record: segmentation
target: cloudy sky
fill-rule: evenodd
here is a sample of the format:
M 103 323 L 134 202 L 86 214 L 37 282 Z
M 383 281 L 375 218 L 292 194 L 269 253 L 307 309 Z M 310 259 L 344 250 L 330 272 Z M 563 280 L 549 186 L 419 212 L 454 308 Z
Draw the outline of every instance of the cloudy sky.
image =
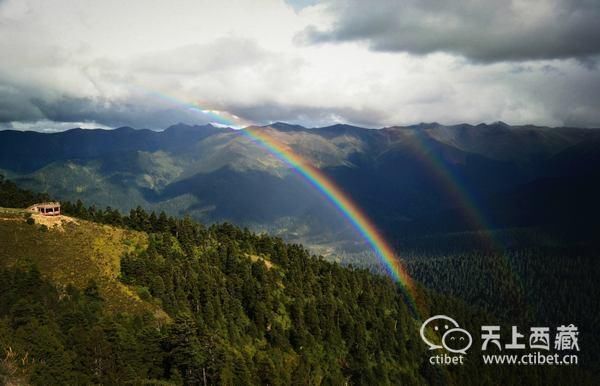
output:
M 437 121 L 445 124 L 503 121 L 512 124 L 564 125 L 600 128 L 600 1 L 596 0 L 386 0 L 372 1 L 348 0 L 270 0 L 168 1 L 136 0 L 122 1 L 0 0 L 0 128 L 58 130 L 76 127 L 113 127 L 124 126 L 157 129 L 179 122 L 192 123 L 220 122 L 238 126 L 284 121 L 314 126 L 341 122 L 373 127 Z

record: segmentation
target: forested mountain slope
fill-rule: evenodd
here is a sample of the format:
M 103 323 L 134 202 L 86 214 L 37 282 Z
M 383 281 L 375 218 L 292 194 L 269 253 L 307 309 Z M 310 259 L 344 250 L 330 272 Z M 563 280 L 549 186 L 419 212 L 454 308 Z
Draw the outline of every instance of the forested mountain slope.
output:
M 302 246 L 283 243 L 281 239 L 249 232 L 229 224 L 206 227 L 187 218 L 179 219 L 135 209 L 127 217 L 110 210 L 99 211 L 65 202 L 64 210 L 79 217 L 59 228 L 40 225 L 18 210 L 3 210 L 0 216 L 0 344 L 5 358 L 0 364 L 0 377 L 4 382 L 40 384 L 268 384 L 272 385 L 383 384 L 471 384 L 575 382 L 593 384 L 590 368 L 481 367 L 474 358 L 458 368 L 433 367 L 427 362 L 428 352 L 418 334 L 422 316 L 411 306 L 398 283 L 365 270 L 346 268 L 309 254 Z M 474 331 L 484 322 L 502 320 L 458 299 L 419 287 L 427 312 L 450 314 Z M 23 191 L 10 188 L 13 199 Z M 476 358 L 478 347 L 468 354 Z

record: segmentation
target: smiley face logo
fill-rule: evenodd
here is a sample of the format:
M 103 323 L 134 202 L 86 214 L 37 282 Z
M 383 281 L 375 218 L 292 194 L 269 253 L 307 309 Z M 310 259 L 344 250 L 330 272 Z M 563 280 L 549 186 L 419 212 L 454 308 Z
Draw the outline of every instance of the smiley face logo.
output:
M 458 323 L 452 318 L 445 315 L 435 315 L 426 320 L 422 325 L 420 331 L 421 338 L 429 346 L 430 350 L 445 348 L 448 351 L 454 353 L 466 354 L 466 350 L 472 345 L 472 338 L 469 332 L 461 328 Z M 428 327 L 442 336 L 441 345 L 431 341 L 425 334 L 425 332 Z
M 442 343 L 444 347 L 448 351 L 453 353 L 466 354 L 466 350 L 472 345 L 472 338 L 469 332 L 461 328 L 452 328 L 445 332 L 442 338 Z
M 459 324 L 453 319 L 445 315 L 436 315 L 431 317 L 424 322 L 421 327 L 420 332 L 421 337 L 426 344 L 430 347 L 430 350 L 442 348 L 444 347 L 429 340 L 425 335 L 425 331 L 428 326 L 440 334 L 444 335 L 449 329 L 459 328 Z

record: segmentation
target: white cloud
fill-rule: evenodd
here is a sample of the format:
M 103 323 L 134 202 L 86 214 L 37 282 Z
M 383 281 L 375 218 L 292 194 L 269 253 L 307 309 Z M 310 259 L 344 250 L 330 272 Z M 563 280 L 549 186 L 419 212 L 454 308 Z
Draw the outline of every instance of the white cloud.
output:
M 112 127 L 106 126 L 93 122 L 58 122 L 47 120 L 40 120 L 38 121 L 20 122 L 0 123 L 0 130 L 10 129 L 11 130 L 22 130 L 20 131 L 29 130 L 50 133 L 63 131 L 75 128 L 88 129 L 112 129 Z

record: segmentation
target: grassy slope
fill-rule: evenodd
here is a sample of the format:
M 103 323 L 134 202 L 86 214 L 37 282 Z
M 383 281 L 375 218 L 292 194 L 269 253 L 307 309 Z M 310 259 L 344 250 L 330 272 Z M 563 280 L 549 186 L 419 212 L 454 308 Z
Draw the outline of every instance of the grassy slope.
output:
M 44 232 L 38 224 L 30 225 L 25 222 L 24 212 L 12 209 L 0 208 L 0 266 L 26 266 L 35 264 L 43 275 L 60 285 L 72 284 L 79 288 L 84 288 L 92 278 L 99 284 L 101 295 L 106 301 L 107 309 L 111 312 L 122 312 L 137 313 L 152 312 L 159 320 L 168 321 L 168 316 L 159 307 L 140 299 L 135 290 L 123 284 L 117 279 L 120 271 L 120 258 L 125 252 L 143 249 L 147 244 L 147 234 L 79 220 L 75 223 L 62 222 L 62 229 L 55 227 Z

